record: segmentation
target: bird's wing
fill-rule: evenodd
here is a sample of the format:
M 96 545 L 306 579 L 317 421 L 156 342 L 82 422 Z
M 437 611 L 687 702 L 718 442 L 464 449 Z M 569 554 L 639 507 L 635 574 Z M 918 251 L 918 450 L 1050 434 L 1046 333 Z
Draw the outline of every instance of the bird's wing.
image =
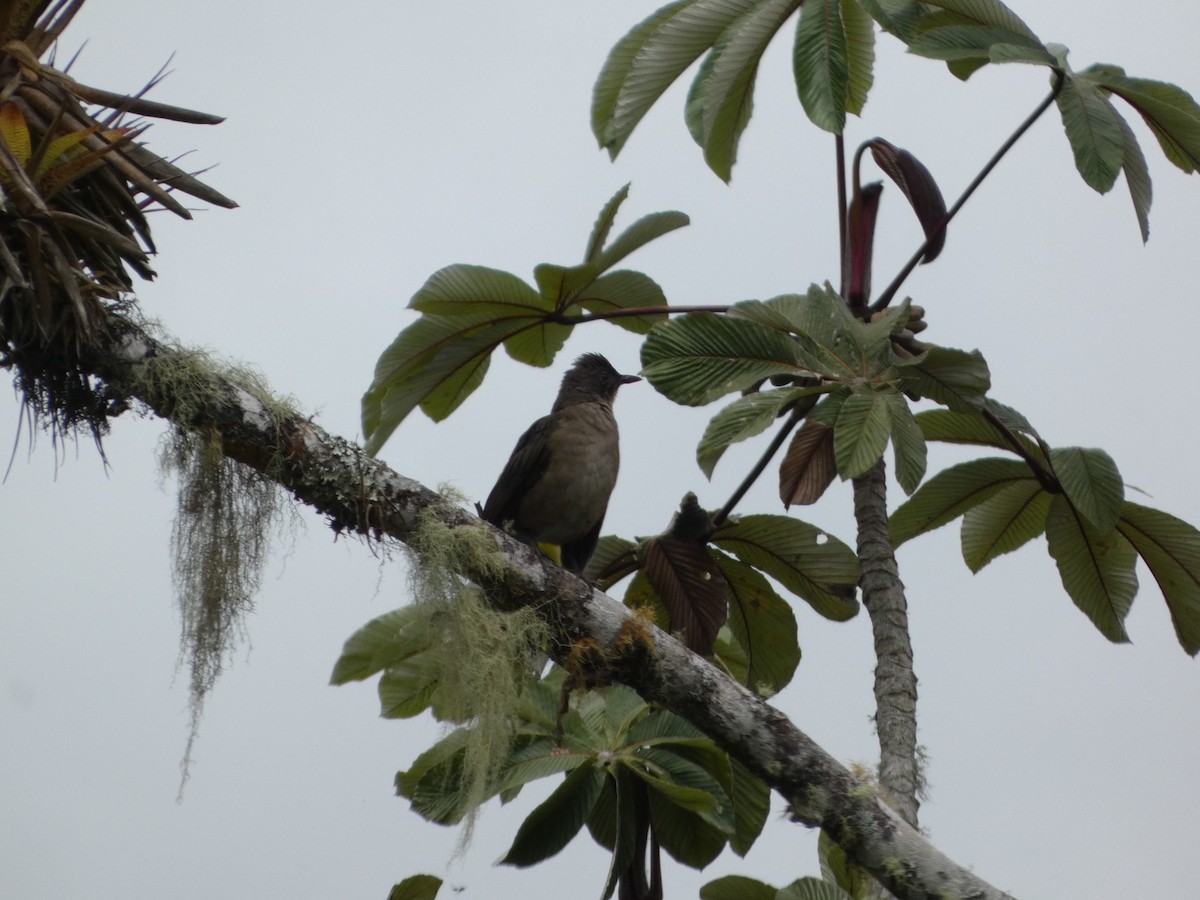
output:
M 488 497 L 483 510 L 483 518 L 498 526 L 516 517 L 518 503 L 547 470 L 550 458 L 548 441 L 552 422 L 551 416 L 545 416 L 533 423 L 520 438 L 504 469 Z

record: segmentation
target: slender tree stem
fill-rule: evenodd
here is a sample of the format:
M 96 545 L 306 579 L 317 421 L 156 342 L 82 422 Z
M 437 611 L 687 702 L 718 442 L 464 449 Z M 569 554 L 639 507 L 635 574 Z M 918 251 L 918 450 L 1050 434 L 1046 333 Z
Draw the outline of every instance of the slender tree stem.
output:
M 1016 143 L 1054 102 L 1061 91 L 1065 80 L 1065 72 L 1055 69 L 1055 80 L 1051 91 L 1048 95 L 1009 137 L 989 160 L 949 210 L 943 220 L 929 235 L 901 270 L 870 307 L 872 312 L 877 312 L 887 307 L 902 284 L 920 262 L 931 243 L 937 238 L 995 167 Z
M 737 504 L 742 499 L 765 469 L 791 432 L 804 416 L 793 411 L 780 429 L 756 464 L 724 505 L 713 517 L 712 521 L 714 528 L 723 524 Z

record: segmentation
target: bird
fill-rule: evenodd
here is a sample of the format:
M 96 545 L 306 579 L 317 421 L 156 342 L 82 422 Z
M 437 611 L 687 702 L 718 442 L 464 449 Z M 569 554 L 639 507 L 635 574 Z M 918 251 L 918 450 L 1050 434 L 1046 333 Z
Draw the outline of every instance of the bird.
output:
M 520 438 L 481 511 L 483 519 L 501 528 L 508 527 L 522 541 L 559 546 L 562 566 L 576 574 L 581 573 L 595 549 L 619 468 L 619 435 L 612 405 L 619 387 L 642 380 L 637 376 L 620 374 L 602 354 L 588 352 L 578 358 L 564 376 L 550 413 L 534 422 Z

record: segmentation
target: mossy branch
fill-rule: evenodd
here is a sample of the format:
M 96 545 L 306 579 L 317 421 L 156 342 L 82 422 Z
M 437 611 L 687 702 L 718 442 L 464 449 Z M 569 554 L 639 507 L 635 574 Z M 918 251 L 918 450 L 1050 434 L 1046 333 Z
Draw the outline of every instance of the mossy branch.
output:
M 689 720 L 785 798 L 795 820 L 825 829 L 854 863 L 869 871 L 899 898 L 970 897 L 989 900 L 1008 897 L 965 868 L 955 864 L 878 799 L 862 795 L 853 776 L 779 712 L 663 632 L 643 623 L 650 646 L 621 647 L 633 612 L 544 558 L 536 551 L 444 500 L 435 492 L 399 474 L 353 445 L 297 415 L 273 416 L 263 398 L 213 372 L 186 422 L 174 418 L 181 405 L 163 388 L 138 379 L 137 372 L 147 361 L 177 353 L 128 320 L 105 346 L 89 353 L 87 365 L 118 394 L 140 402 L 184 428 L 218 434 L 225 457 L 252 467 L 325 516 L 333 529 L 418 546 L 431 513 L 445 533 L 483 541 L 485 566 L 474 551 L 460 557 L 462 575 L 480 587 L 490 607 L 504 611 L 531 609 L 541 616 L 549 632 L 550 656 L 563 661 L 577 642 L 587 639 L 606 649 L 612 677 L 633 687 L 644 697 Z

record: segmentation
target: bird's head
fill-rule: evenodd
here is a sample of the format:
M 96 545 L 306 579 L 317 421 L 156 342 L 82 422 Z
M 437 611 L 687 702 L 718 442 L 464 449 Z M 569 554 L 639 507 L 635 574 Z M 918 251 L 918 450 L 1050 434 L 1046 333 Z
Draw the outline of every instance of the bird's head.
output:
M 576 403 L 600 400 L 612 402 L 620 386 L 642 380 L 639 376 L 620 374 L 604 356 L 598 353 L 588 353 L 579 357 L 564 376 L 555 405 L 555 410 Z

